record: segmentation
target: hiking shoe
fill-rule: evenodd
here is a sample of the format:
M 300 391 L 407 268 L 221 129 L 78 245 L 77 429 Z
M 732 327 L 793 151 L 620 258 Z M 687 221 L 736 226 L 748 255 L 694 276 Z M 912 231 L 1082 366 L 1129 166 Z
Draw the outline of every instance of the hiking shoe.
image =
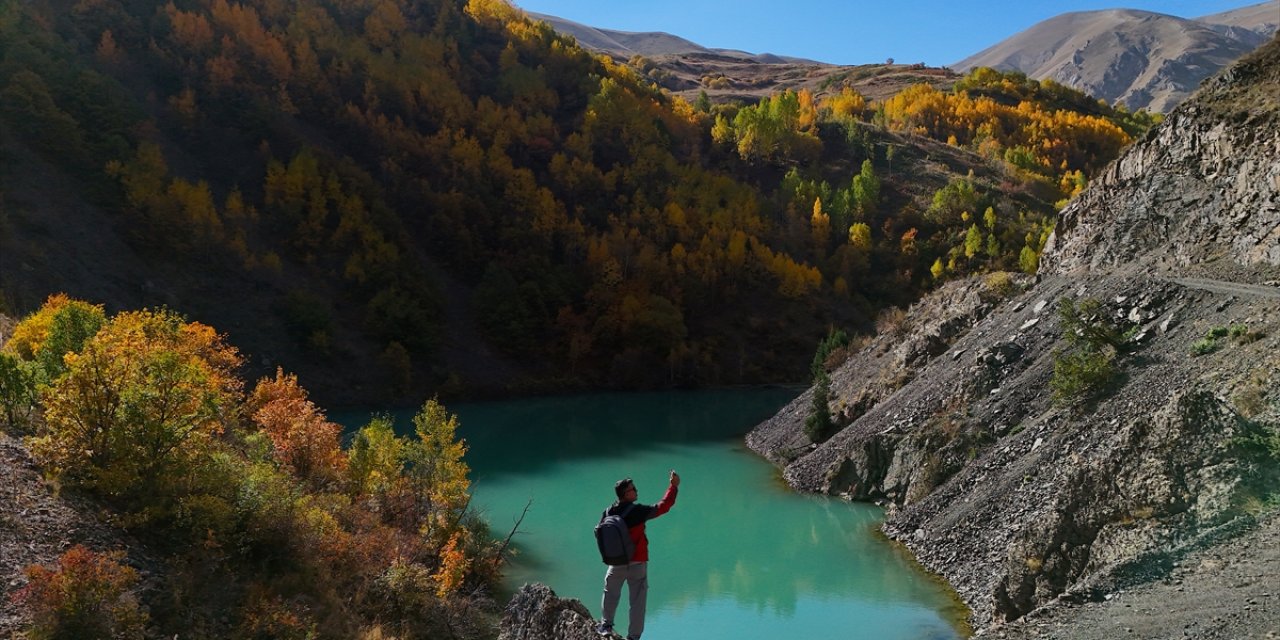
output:
M 601 622 L 596 628 L 596 632 L 598 635 L 605 636 L 611 635 L 613 631 L 613 625 L 605 622 Z

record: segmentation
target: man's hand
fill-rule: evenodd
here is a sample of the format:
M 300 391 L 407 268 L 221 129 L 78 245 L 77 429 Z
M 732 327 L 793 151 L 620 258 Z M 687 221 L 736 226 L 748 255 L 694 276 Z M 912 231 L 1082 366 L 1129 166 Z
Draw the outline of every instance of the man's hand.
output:
M 674 470 L 670 470 L 670 485 L 674 487 L 678 487 L 680 483 L 680 477 Z

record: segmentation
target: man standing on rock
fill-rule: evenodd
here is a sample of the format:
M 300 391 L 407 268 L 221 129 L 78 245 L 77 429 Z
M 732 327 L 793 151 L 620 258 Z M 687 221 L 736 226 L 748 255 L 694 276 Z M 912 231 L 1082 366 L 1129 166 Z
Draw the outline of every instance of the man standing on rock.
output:
M 633 556 L 628 564 L 609 566 L 605 576 L 602 604 L 602 619 L 596 631 L 601 635 L 612 635 L 614 616 L 620 599 L 622 586 L 625 581 L 629 587 L 629 615 L 628 640 L 639 640 L 643 631 L 648 587 L 647 579 L 648 543 L 645 531 L 647 521 L 658 517 L 669 511 L 676 501 L 680 479 L 678 474 L 672 469 L 669 479 L 669 485 L 660 501 L 655 505 L 646 505 L 636 502 L 637 490 L 631 478 L 620 480 L 615 485 L 616 502 L 603 513 L 602 519 L 612 515 L 620 515 L 625 522 L 635 547 Z

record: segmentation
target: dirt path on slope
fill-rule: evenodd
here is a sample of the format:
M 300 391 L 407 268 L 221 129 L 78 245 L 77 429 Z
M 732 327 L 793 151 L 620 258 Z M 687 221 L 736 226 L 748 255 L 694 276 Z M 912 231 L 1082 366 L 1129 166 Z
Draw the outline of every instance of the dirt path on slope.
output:
M 1185 287 L 1204 290 L 1228 295 L 1262 297 L 1269 298 L 1280 298 L 1280 288 L 1264 285 L 1258 285 L 1200 278 L 1169 278 L 1170 281 Z

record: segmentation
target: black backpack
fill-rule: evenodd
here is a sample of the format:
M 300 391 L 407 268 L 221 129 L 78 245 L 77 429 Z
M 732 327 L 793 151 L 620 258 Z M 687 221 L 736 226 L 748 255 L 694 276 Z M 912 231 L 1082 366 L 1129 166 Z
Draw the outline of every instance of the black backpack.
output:
M 628 565 L 635 553 L 635 544 L 629 533 L 629 528 L 625 520 L 626 515 L 636 506 L 633 501 L 618 515 L 609 515 L 606 509 L 600 521 L 595 527 L 595 535 L 602 560 L 606 564 L 612 566 Z

